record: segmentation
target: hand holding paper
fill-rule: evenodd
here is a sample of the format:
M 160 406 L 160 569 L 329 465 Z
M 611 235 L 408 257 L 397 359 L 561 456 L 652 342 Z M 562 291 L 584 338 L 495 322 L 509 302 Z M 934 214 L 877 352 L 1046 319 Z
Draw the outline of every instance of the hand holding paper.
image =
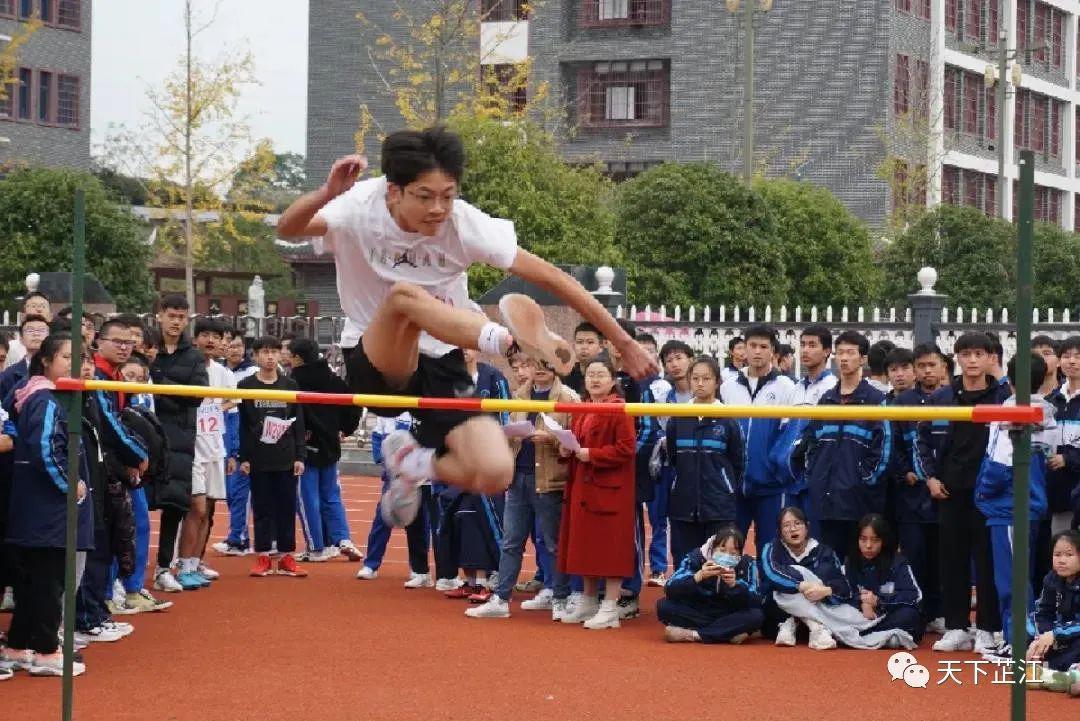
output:
M 581 448 L 580 444 L 574 435 L 572 431 L 565 429 L 546 414 L 540 414 L 540 416 L 547 427 L 559 442 L 562 447 L 571 452 L 575 452 Z

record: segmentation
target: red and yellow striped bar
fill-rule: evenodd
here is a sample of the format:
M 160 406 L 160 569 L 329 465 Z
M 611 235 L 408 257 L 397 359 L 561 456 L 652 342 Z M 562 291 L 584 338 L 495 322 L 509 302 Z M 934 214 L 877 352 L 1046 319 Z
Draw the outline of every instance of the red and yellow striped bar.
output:
M 390 395 L 334 394 L 258 389 L 219 388 L 200 386 L 137 384 L 124 382 L 62 378 L 57 381 L 57 389 L 62 391 L 97 390 L 138 394 L 224 398 L 244 400 L 273 400 L 302 404 L 349 405 L 373 408 L 395 408 L 404 411 L 421 409 L 490 412 L 566 413 L 575 414 L 587 413 L 612 415 L 759 418 L 803 418 L 815 420 L 950 421 L 988 423 L 1036 424 L 1043 420 L 1042 408 L 1038 406 L 1000 406 L 992 405 L 968 407 L 895 406 L 752 406 L 649 403 L 560 403 L 545 401 L 463 398 L 425 398 Z

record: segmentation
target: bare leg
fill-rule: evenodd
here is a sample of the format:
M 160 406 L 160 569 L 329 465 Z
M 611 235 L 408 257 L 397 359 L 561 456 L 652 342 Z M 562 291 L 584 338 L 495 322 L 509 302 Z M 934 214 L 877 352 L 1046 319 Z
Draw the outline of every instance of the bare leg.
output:
M 379 370 L 390 385 L 403 387 L 418 367 L 418 342 L 421 331 L 425 331 L 440 341 L 463 348 L 476 349 L 480 332 L 489 319 L 484 315 L 448 305 L 438 300 L 418 286 L 405 283 L 396 283 L 387 298 L 378 310 L 362 337 L 363 350 L 374 367 Z
M 206 502 L 207 506 L 207 510 L 205 518 L 202 524 L 201 543 L 199 547 L 199 551 L 198 558 L 203 559 L 213 525 L 213 519 L 216 508 L 216 500 L 207 497 Z
M 434 461 L 435 477 L 442 481 L 485 495 L 499 492 L 506 489 L 512 477 L 514 464 L 514 459 L 499 424 L 491 417 L 479 416 L 469 420 L 453 429 L 446 437 L 447 453 Z
M 605 600 L 617 601 L 621 598 L 622 579 L 610 577 L 605 579 Z
M 179 552 L 179 557 L 183 559 L 188 558 L 198 558 L 207 516 L 207 509 L 206 496 L 201 494 L 192 496 L 191 505 L 184 519 L 181 532 Z

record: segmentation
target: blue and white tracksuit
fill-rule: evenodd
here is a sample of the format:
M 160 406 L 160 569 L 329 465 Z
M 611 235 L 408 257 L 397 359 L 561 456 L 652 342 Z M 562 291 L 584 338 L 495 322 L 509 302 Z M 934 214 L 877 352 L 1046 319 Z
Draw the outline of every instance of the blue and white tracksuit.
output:
M 796 468 L 792 463 L 792 457 L 810 420 L 799 418 L 791 418 L 784 421 L 780 437 L 772 450 L 772 459 L 775 470 L 785 479 L 787 489 L 784 506 L 795 506 L 807 512 L 807 490 L 805 474 L 801 467 Z M 830 370 L 825 368 L 814 380 L 807 376 L 796 382 L 791 401 L 793 406 L 817 405 L 824 394 L 837 384 L 839 378 Z
M 1074 504 L 1073 498 L 1080 503 L 1080 392 L 1070 395 L 1067 381 L 1060 389 L 1046 399 L 1054 404 L 1059 437 L 1056 443 L 1055 453 L 1062 454 L 1066 466 L 1058 471 L 1049 471 L 1047 478 L 1047 489 L 1049 512 L 1054 517 L 1072 512 L 1073 516 L 1072 526 L 1076 527 L 1080 522 L 1080 504 Z
M 719 578 L 704 579 L 700 584 L 694 578 L 707 559 L 712 559 L 714 538 L 710 538 L 699 548 L 695 548 L 686 555 L 664 588 L 665 597 L 657 600 L 657 617 L 663 624 L 697 631 L 703 643 L 726 643 L 739 634 L 749 634 L 761 629 L 764 619 L 761 596 L 758 591 L 758 574 L 755 560 L 747 555 L 743 555 L 735 569 L 737 583 L 731 588 Z
M 1033 637 L 1037 635 L 1052 631 L 1054 635 L 1054 645 L 1044 658 L 1044 662 L 1047 667 L 1056 671 L 1065 671 L 1075 664 L 1080 664 L 1080 577 L 1069 582 L 1052 571 L 1044 579 L 1040 596 L 1033 612 L 1029 615 L 1027 624 L 1028 634 Z
M 652 492 L 644 503 L 644 512 L 640 503 L 635 503 L 637 528 L 635 570 L 634 576 L 624 580 L 623 588 L 629 591 L 632 596 L 638 596 L 643 585 L 645 545 L 644 521 L 647 514 L 652 536 L 647 550 L 650 572 L 654 574 L 666 574 L 668 561 L 668 498 L 669 482 L 665 482 L 665 477 L 671 475 L 662 471 L 660 478 L 654 479 L 650 471 L 650 461 L 657 444 L 663 438 L 666 419 L 658 416 L 641 416 L 637 425 L 637 446 L 635 464 L 635 480 L 640 497 L 643 486 L 650 485 Z M 643 403 L 667 403 L 676 402 L 675 392 L 670 383 L 663 379 L 656 376 L 637 382 L 639 400 Z
M 250 545 L 249 523 L 250 511 L 250 476 L 242 471 L 238 463 L 235 471 L 226 477 L 226 494 L 230 520 L 230 528 L 226 543 L 232 547 L 247 550 Z M 239 411 L 238 407 L 225 414 L 226 434 L 226 448 L 238 448 L 240 427 Z M 231 369 L 237 383 L 258 371 L 257 367 L 246 359 L 235 369 Z M 235 445 L 231 445 L 231 439 L 235 439 Z
M 383 493 L 389 485 L 389 475 L 386 470 L 381 448 L 382 442 L 387 435 L 397 430 L 409 430 L 412 425 L 411 416 L 406 412 L 395 418 L 376 417 L 376 423 L 371 435 L 372 455 L 375 462 L 385 467 L 382 473 Z M 381 508 L 377 506 L 367 540 L 364 565 L 376 571 L 380 568 L 393 529 L 382 521 Z
M 737 494 L 737 525 L 745 535 L 753 522 L 758 545 L 776 538 L 777 533 L 777 517 L 785 502 L 788 481 L 775 464 L 774 451 L 782 440 L 782 419 L 760 418 L 744 418 L 738 420 L 744 437 L 746 468 L 744 478 Z M 720 400 L 727 405 L 759 405 L 784 406 L 791 405 L 795 390 L 794 382 L 774 368 L 766 375 L 757 379 L 753 391 L 749 377 L 744 373 L 724 383 L 720 390 Z
M 797 556 L 779 539 L 766 543 L 758 558 L 760 585 L 760 591 L 763 597 L 766 620 L 764 631 L 766 637 L 775 638 L 778 625 L 790 616 L 776 604 L 773 594 L 797 594 L 804 576 L 794 567 L 799 566 L 810 571 L 832 590 L 832 595 L 820 602 L 829 605 L 852 604 L 855 596 L 836 553 L 829 547 L 811 538 L 802 553 Z
M 855 527 L 859 519 L 868 512 L 882 512 L 884 505 L 884 488 L 892 450 L 892 427 L 887 422 L 862 420 L 839 422 L 814 420 L 805 429 L 802 440 L 809 500 L 809 514 L 812 534 L 819 533 L 823 542 L 834 548 L 843 560 L 855 539 Z M 884 404 L 884 395 L 863 379 L 849 396 L 841 396 L 839 384 L 824 394 L 819 405 L 848 405 L 876 406 Z
M 1008 424 L 990 423 L 990 435 L 986 453 L 979 470 L 975 490 L 975 505 L 986 518 L 991 538 L 994 581 L 998 598 L 1005 642 L 1011 643 L 1012 566 L 1014 533 L 1013 446 Z M 1029 553 L 1034 556 L 1038 523 L 1047 515 L 1046 472 L 1047 449 L 1052 451 L 1057 434 L 1055 421 L 1051 418 L 1033 433 L 1029 480 L 1030 522 Z M 1033 608 L 1034 596 L 1030 583 L 1027 583 L 1027 597 L 1025 601 L 1028 612 Z M 1041 403 L 1041 397 L 1033 394 L 1031 404 Z M 1004 404 L 1015 405 L 1015 398 L 1011 398 Z
M 888 568 L 884 567 L 879 558 L 861 565 L 848 561 L 844 570 L 854 593 L 853 603 L 861 608 L 859 593 L 864 590 L 871 591 L 878 599 L 876 610 L 880 622 L 863 633 L 871 633 L 893 629 L 905 630 L 918 643 L 924 633 L 925 625 L 921 611 L 923 593 L 911 566 L 902 555 L 896 555 Z

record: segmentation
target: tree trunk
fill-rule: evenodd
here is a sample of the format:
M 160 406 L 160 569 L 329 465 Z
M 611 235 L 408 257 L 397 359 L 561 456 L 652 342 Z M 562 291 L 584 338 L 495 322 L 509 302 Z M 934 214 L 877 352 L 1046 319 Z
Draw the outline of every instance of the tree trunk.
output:
M 184 135 L 185 145 L 184 156 L 185 234 L 185 288 L 187 300 L 192 313 L 196 311 L 193 259 L 194 224 L 193 201 L 193 182 L 191 169 L 192 163 L 192 61 L 192 15 L 191 0 L 187 0 L 185 8 L 186 54 L 186 97 Z

